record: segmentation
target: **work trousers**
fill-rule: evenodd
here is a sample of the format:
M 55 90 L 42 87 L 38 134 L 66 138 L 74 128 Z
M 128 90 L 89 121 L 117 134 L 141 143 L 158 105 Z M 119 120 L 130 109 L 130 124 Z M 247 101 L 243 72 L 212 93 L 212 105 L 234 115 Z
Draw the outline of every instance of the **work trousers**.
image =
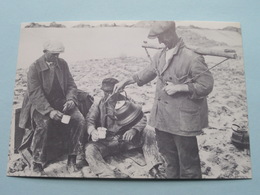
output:
M 80 144 L 81 137 L 82 137 L 86 127 L 85 120 L 83 116 L 77 107 L 67 112 L 71 117 L 69 124 L 64 124 L 59 121 L 52 120 L 49 116 L 40 114 L 36 109 L 33 114 L 34 132 L 30 149 L 31 149 L 34 162 L 42 164 L 46 163 L 46 151 L 49 147 L 52 136 L 56 136 L 58 139 L 62 141 L 64 145 L 67 145 L 68 155 L 77 155 Z
M 153 129 L 149 129 L 145 128 L 140 134 L 137 134 L 132 142 L 128 142 L 121 139 L 122 135 L 108 135 L 106 139 L 88 143 L 85 148 L 85 156 L 88 163 L 90 167 L 91 171 L 100 177 L 105 178 L 114 177 L 114 172 L 108 165 L 105 161 L 104 157 L 137 148 L 142 148 L 143 152 L 146 162 L 148 170 L 152 169 L 156 165 L 162 164 L 161 158 L 159 154 L 158 149 L 155 138 L 155 132 Z
M 156 138 L 159 150 L 161 154 L 165 161 L 166 174 L 167 178 L 172 179 L 199 179 L 202 177 L 201 172 L 200 160 L 198 150 L 197 138 L 194 136 L 189 137 L 187 136 L 181 136 L 172 134 L 156 129 Z

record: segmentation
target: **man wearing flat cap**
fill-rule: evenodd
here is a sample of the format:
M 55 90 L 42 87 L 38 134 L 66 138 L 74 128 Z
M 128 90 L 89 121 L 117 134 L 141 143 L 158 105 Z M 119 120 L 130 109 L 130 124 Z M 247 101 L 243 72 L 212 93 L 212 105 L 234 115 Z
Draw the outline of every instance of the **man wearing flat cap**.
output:
M 202 176 L 201 171 L 199 154 L 197 140 L 196 136 L 202 133 L 202 129 L 208 126 L 208 116 L 207 95 L 213 90 L 213 78 L 202 56 L 195 53 L 186 47 L 182 39 L 178 37 L 174 21 L 156 21 L 149 32 L 148 38 L 153 39 L 157 38 L 159 42 L 164 44 L 165 48 L 161 49 L 154 57 L 150 66 L 117 84 L 114 90 L 116 92 L 127 85 L 136 83 L 139 87 L 151 81 L 157 77 L 155 97 L 150 119 L 150 125 L 156 129 L 156 137 L 160 153 L 165 158 L 167 178 L 182 179 L 200 179 Z
M 101 178 L 125 178 L 130 177 L 118 170 L 114 170 L 105 162 L 104 157 L 128 151 L 129 150 L 137 148 L 142 148 L 146 163 L 147 169 L 152 178 L 160 178 L 162 176 L 158 170 L 158 166 L 162 163 L 159 154 L 156 144 L 151 141 L 155 139 L 155 132 L 146 129 L 147 119 L 139 106 L 132 104 L 128 107 L 130 112 L 119 115 L 115 114 L 116 104 L 121 101 L 123 102 L 130 100 L 121 94 L 112 94 L 114 86 L 119 80 L 112 78 L 107 78 L 102 81 L 102 89 L 104 93 L 104 97 L 100 101 L 93 105 L 87 118 L 88 133 L 92 141 L 87 144 L 85 148 L 85 153 L 86 159 L 92 172 Z M 107 129 L 105 137 L 100 137 L 98 129 L 102 127 Z
M 53 136 L 60 138 L 64 138 L 68 148 L 68 156 L 67 167 L 70 172 L 76 171 L 76 157 L 79 144 L 85 125 L 85 119 L 77 107 L 78 103 L 77 96 L 77 87 L 70 72 L 67 63 L 62 59 L 58 57 L 60 53 L 64 52 L 64 47 L 62 43 L 57 41 L 48 41 L 44 44 L 43 49 L 44 55 L 35 61 L 29 68 L 27 76 L 27 91 L 23 103 L 20 117 L 19 126 L 22 128 L 30 128 L 31 130 L 27 139 L 30 140 L 30 151 L 32 155 L 32 170 L 38 174 L 45 174 L 43 169 L 47 159 L 47 150 L 52 150 L 48 140 L 53 138 Z M 69 115 L 71 118 L 68 124 L 61 123 L 61 120 L 64 114 Z

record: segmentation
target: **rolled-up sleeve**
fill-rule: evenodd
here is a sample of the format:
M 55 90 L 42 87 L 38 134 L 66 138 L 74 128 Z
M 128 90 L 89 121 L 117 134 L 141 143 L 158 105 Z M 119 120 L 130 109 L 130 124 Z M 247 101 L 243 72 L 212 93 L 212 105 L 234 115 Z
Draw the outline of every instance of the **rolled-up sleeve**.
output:
M 188 83 L 189 90 L 191 94 L 190 98 L 193 99 L 199 99 L 204 97 L 208 95 L 213 89 L 214 81 L 213 77 L 207 66 L 202 56 L 198 56 L 194 59 L 193 59 L 190 72 L 192 78 L 196 78 L 190 83 Z

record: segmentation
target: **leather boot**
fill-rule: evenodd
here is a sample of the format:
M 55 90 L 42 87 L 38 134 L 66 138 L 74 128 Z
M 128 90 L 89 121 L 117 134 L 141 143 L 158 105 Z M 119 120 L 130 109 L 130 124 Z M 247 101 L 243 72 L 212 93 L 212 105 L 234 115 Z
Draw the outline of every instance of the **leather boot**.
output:
M 33 176 L 45 176 L 46 174 L 44 171 L 42 164 L 33 162 Z
M 158 166 L 154 166 L 153 168 L 149 170 L 149 173 L 153 178 L 158 179 L 165 179 L 166 177 L 159 171 Z
M 76 155 L 68 155 L 67 168 L 68 172 L 71 173 L 79 171 L 78 170 L 76 166 Z

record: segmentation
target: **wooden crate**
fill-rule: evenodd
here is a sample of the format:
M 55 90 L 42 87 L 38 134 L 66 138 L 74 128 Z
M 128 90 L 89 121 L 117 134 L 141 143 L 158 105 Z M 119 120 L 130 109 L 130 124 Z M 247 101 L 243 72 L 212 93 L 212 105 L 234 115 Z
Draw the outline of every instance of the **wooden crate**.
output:
M 25 129 L 20 128 L 19 125 L 19 120 L 20 116 L 21 108 L 19 108 L 15 110 L 15 114 L 14 118 L 15 116 L 14 137 L 14 152 L 17 153 L 18 153 L 18 150 L 22 142 L 23 137 L 25 132 Z

